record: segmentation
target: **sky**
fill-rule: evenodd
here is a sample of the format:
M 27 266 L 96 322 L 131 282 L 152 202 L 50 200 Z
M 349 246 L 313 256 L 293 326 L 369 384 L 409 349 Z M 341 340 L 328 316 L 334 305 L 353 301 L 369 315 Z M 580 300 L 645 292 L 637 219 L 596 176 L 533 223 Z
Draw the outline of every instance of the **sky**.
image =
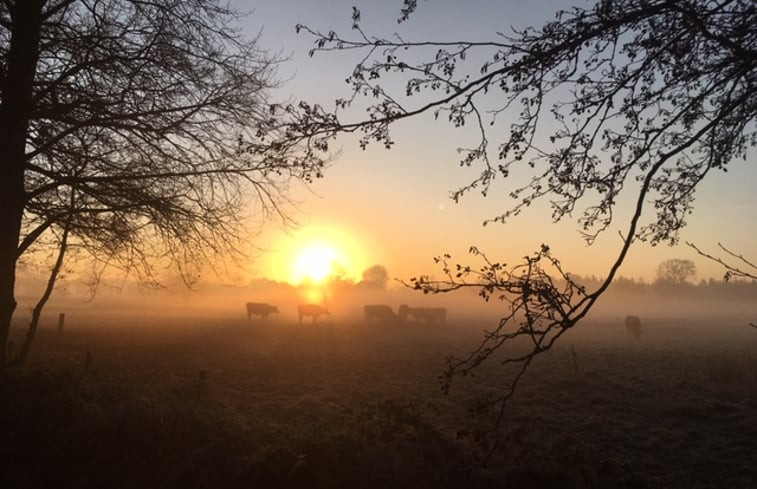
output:
M 298 205 L 292 217 L 300 224 L 297 229 L 284 229 L 271 223 L 255 241 L 265 252 L 257 255 L 247 270 L 250 278 L 298 281 L 305 273 L 297 263 L 315 248 L 337 261 L 351 278 L 359 279 L 361 271 L 373 264 L 385 265 L 392 277 L 406 279 L 421 274 L 440 273 L 432 258 L 449 252 L 455 261 L 476 264 L 466 251 L 474 244 L 495 260 L 514 264 L 537 249 L 546 242 L 569 271 L 581 275 L 605 276 L 622 243 L 618 232 L 625 229 L 630 200 L 621 200 L 615 224 L 589 248 L 581 237 L 575 217 L 553 224 L 547 207 L 535 206 L 505 224 L 482 225 L 483 221 L 504 212 L 513 203 L 506 197 L 514 182 L 498 180 L 487 198 L 472 193 L 455 204 L 449 194 L 476 177 L 481 169 L 459 167 L 456 149 L 466 143 L 466 134 L 428 117 L 396 125 L 394 129 L 395 147 L 388 151 L 375 144 L 363 152 L 352 137 L 342 137 L 335 142 L 341 153 L 324 177 L 308 188 L 298 187 L 291 190 Z M 314 39 L 294 31 L 298 22 L 318 30 L 350 34 L 352 6 L 361 9 L 363 30 L 384 38 L 398 31 L 406 40 L 437 39 L 485 40 L 512 27 L 538 26 L 553 18 L 556 9 L 586 4 L 582 2 L 531 0 L 527 2 L 482 0 L 466 2 L 443 0 L 420 1 L 418 10 L 407 23 L 396 24 L 402 0 L 360 1 L 234 0 L 236 6 L 251 13 L 242 25 L 248 37 L 259 35 L 261 47 L 289 58 L 277 68 L 281 86 L 272 96 L 275 100 L 301 99 L 333 108 L 333 101 L 350 93 L 344 81 L 357 61 L 353 55 L 320 53 L 310 59 L 307 54 Z M 659 263 L 670 258 L 692 259 L 699 271 L 697 279 L 723 276 L 721 268 L 699 257 L 683 243 L 691 240 L 703 249 L 715 251 L 718 241 L 754 259 L 757 254 L 757 199 L 753 188 L 757 178 L 754 150 L 746 161 L 733 161 L 727 173 L 711 174 L 699 187 L 694 211 L 677 247 L 636 243 L 620 272 L 622 276 L 652 281 Z

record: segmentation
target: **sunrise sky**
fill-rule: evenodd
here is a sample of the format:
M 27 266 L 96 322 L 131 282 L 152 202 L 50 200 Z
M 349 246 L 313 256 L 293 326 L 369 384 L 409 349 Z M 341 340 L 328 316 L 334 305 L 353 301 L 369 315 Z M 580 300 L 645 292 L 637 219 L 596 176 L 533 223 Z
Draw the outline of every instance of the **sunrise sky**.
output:
M 516 181 L 499 180 L 486 198 L 471 193 L 456 205 L 449 197 L 451 191 L 477 177 L 479 168 L 459 168 L 456 148 L 467 143 L 466 134 L 430 117 L 394 126 L 395 146 L 390 152 L 375 144 L 363 152 L 350 136 L 338 140 L 342 155 L 310 189 L 298 188 L 292 192 L 300 207 L 294 216 L 301 228 L 287 231 L 269 225 L 255 243 L 268 251 L 259 255 L 249 269 L 250 278 L 269 278 L 297 282 L 310 273 L 301 263 L 305 252 L 337 261 L 348 275 L 358 280 L 363 269 L 376 263 L 386 266 L 391 276 L 406 279 L 417 274 L 437 272 L 432 257 L 447 252 L 468 263 L 467 249 L 476 244 L 495 259 L 512 263 L 536 250 L 541 243 L 547 243 L 572 273 L 603 276 L 621 245 L 618 230 L 625 231 L 630 199 L 619 202 L 615 227 L 603 234 L 591 248 L 586 246 L 573 219 L 553 225 L 546 205 L 535 206 L 505 225 L 482 226 L 483 220 L 496 216 L 513 204 L 506 194 Z M 361 9 L 363 30 L 384 38 L 397 31 L 406 40 L 484 40 L 512 26 L 540 25 L 552 18 L 556 10 L 585 2 L 531 0 L 527 2 L 481 0 L 465 2 L 446 0 L 421 1 L 415 15 L 407 23 L 396 24 L 402 1 L 350 1 L 235 0 L 240 8 L 253 11 L 243 25 L 248 37 L 261 33 L 261 46 L 291 58 L 279 67 L 279 76 L 284 82 L 275 99 L 303 99 L 332 108 L 334 99 L 347 95 L 349 88 L 344 82 L 356 60 L 355 55 L 319 53 L 312 59 L 306 56 L 313 40 L 305 34 L 295 34 L 296 22 L 326 32 L 332 29 L 349 36 L 352 5 Z M 714 252 L 718 241 L 751 257 L 757 256 L 757 203 L 754 196 L 757 173 L 754 150 L 747 161 L 733 161 L 728 173 L 711 174 L 699 189 L 695 212 L 681 236 L 681 245 L 674 248 L 636 243 L 620 275 L 652 281 L 659 262 L 669 258 L 687 258 L 696 261 L 700 278 L 723 277 L 720 268 L 700 258 L 682 243 L 688 240 Z

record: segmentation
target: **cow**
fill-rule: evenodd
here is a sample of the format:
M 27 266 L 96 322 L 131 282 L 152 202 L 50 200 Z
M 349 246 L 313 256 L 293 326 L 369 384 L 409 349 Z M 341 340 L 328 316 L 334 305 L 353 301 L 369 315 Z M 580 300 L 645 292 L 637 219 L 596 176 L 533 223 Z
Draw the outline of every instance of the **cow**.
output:
M 416 322 L 424 321 L 431 324 L 435 324 L 438 321 L 442 323 L 446 321 L 447 312 L 446 308 L 414 307 L 410 307 L 404 304 L 399 307 L 399 316 L 402 321 L 407 321 L 409 316 L 412 316 Z
M 378 305 L 365 305 L 364 308 L 365 319 L 368 321 L 375 319 L 381 321 L 388 321 L 397 318 L 391 307 L 387 305 Z
M 639 340 L 641 336 L 641 322 L 639 317 L 630 315 L 625 318 L 625 323 L 628 334 L 634 339 Z
M 403 321 L 407 321 L 408 320 L 408 316 L 411 315 L 411 309 L 408 305 L 404 304 L 403 304 L 399 306 L 398 311 L 398 315 L 399 319 Z
M 303 317 L 311 316 L 314 324 L 318 317 L 322 315 L 329 315 L 330 313 L 327 308 L 319 305 L 311 304 L 305 304 L 303 305 L 298 305 L 299 322 L 302 323 Z
M 263 303 L 258 303 L 248 302 L 246 305 L 247 311 L 247 316 L 249 321 L 253 315 L 259 315 L 262 320 L 266 320 L 269 314 L 274 313 L 280 313 L 277 307 L 269 304 Z

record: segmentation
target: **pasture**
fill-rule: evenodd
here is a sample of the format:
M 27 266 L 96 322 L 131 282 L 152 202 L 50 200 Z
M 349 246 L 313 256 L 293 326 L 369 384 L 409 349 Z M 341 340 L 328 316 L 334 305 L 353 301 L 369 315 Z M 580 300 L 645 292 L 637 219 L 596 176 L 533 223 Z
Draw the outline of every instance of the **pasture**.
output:
M 495 364 L 485 366 L 472 378 L 459 378 L 448 396 L 442 394 L 438 380 L 445 355 L 467 353 L 488 324 L 450 321 L 444 324 L 372 322 L 325 317 L 314 324 L 281 317 L 249 321 L 239 318 L 152 319 L 148 317 L 72 319 L 60 337 L 51 326 L 41 330 L 27 369 L 0 376 L 0 433 L 0 487 L 21 487 L 408 488 L 757 488 L 757 331 L 740 320 L 717 319 L 694 321 L 644 319 L 642 340 L 630 339 L 622 318 L 591 322 L 568 334 L 556 349 L 537 359 L 507 409 L 504 442 L 486 468 L 476 463 L 474 442 L 458 433 L 482 421 L 469 415 L 478 397 L 493 390 L 501 373 Z

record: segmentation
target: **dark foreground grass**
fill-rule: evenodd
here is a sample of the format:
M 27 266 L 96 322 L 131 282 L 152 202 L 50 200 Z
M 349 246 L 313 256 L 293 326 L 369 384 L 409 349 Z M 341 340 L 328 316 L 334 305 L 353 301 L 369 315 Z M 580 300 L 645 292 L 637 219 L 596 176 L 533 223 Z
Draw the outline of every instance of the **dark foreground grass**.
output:
M 3 429 L 7 436 L 3 449 L 2 487 L 397 487 L 470 487 L 461 451 L 430 426 L 410 403 L 392 402 L 370 404 L 346 414 L 326 413 L 305 403 L 283 409 L 295 417 L 301 409 L 306 418 L 283 424 L 269 420 L 252 411 L 243 413 L 212 396 L 202 384 L 186 385 L 155 397 L 141 393 L 128 382 L 77 377 L 73 381 L 66 375 L 45 373 L 18 376 L 3 383 L 3 394 L 17 399 L 3 410 Z
M 435 330 L 417 326 L 348 324 L 303 325 L 218 323 L 187 329 L 136 331 L 127 328 L 70 330 L 62 338 L 43 333 L 28 369 L 8 372 L 0 378 L 0 488 L 38 487 L 379 488 L 591 488 L 757 488 L 757 375 L 754 342 L 683 344 L 652 337 L 637 345 L 611 335 L 600 341 L 575 338 L 574 349 L 556 350 L 536 363 L 509 409 L 505 426 L 506 442 L 487 468 L 477 464 L 473 442 L 456 434 L 473 423 L 466 410 L 478 396 L 490 392 L 499 372 L 487 368 L 471 381 L 464 380 L 449 397 L 441 395 L 436 379 L 445 353 L 464 352 L 480 328 L 467 331 L 451 327 Z

